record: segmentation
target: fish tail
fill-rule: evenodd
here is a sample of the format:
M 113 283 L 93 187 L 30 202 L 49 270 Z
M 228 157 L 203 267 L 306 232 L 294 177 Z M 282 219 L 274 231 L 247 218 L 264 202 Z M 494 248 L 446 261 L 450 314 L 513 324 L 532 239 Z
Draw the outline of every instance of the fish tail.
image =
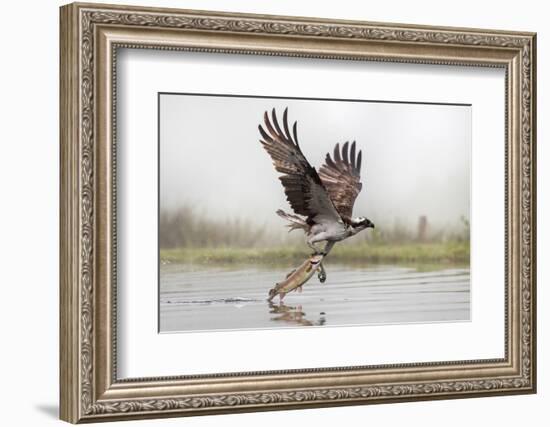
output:
M 270 301 L 275 297 L 277 293 L 276 288 L 273 288 L 269 290 L 268 297 L 268 301 Z

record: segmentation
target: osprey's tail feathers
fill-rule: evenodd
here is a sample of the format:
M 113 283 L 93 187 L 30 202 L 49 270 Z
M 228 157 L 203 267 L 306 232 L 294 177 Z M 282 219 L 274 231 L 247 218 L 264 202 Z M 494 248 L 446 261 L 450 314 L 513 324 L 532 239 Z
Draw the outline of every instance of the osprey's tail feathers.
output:
M 277 215 L 289 222 L 290 223 L 286 225 L 289 227 L 289 232 L 298 229 L 303 229 L 306 233 L 309 229 L 309 226 L 304 219 L 296 215 L 286 213 L 280 209 L 276 211 Z

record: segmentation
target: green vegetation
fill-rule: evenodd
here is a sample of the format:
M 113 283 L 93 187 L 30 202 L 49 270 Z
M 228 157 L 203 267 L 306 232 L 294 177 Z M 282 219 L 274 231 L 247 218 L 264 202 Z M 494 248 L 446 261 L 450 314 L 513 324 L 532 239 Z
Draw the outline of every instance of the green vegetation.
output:
M 303 232 L 286 233 L 283 228 L 284 222 L 278 227 L 264 226 L 238 218 L 213 219 L 198 212 L 190 205 L 169 211 L 161 211 L 159 224 L 160 256 L 162 262 L 197 264 L 215 263 L 220 264 L 247 264 L 268 265 L 298 263 L 311 253 L 304 241 Z M 470 252 L 470 224 L 466 218 L 461 217 L 456 223 L 438 227 L 430 224 L 428 217 L 420 217 L 417 227 L 403 225 L 396 221 L 393 225 L 377 223 L 377 228 L 337 244 L 331 252 L 326 261 L 338 263 L 364 263 L 421 264 L 469 264 Z
M 395 244 L 391 243 L 362 243 L 350 245 L 336 245 L 327 258 L 330 262 L 345 263 L 432 263 L 469 264 L 470 248 L 469 241 L 449 241 L 447 242 L 408 243 Z M 207 264 L 212 263 L 244 263 L 267 264 L 278 264 L 290 262 L 301 262 L 309 253 L 307 246 L 289 246 L 273 248 L 242 248 L 218 247 L 161 249 L 160 256 L 162 262 Z

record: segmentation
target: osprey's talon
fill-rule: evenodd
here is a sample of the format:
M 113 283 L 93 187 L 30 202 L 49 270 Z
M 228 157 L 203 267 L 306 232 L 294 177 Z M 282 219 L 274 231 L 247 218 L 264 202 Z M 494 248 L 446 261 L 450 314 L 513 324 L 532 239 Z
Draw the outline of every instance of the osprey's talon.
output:
M 326 271 L 324 267 L 322 261 L 319 266 L 318 274 L 318 278 L 321 283 L 324 283 L 326 280 Z

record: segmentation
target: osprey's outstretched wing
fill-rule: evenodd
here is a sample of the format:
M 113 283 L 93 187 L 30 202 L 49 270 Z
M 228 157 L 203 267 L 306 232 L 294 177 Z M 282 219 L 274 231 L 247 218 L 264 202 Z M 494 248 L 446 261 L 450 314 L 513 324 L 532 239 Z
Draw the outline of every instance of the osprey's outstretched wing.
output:
M 294 123 L 291 134 L 288 124 L 286 108 L 283 115 L 283 129 L 280 128 L 275 111 L 273 108 L 270 120 L 267 110 L 264 115 L 265 130 L 260 124 L 258 128 L 262 137 L 260 141 L 271 157 L 276 170 L 284 175 L 279 178 L 283 185 L 287 199 L 295 213 L 312 218 L 317 222 L 330 221 L 341 221 L 341 217 L 332 202 L 317 172 L 309 163 L 300 149 L 297 137 L 297 122 Z
M 356 146 L 354 141 L 351 145 L 351 151 L 348 156 L 349 143 L 347 142 L 343 145 L 341 153 L 339 144 L 336 144 L 333 155 L 334 159 L 327 153 L 324 165 L 320 168 L 319 175 L 322 182 L 339 214 L 346 220 L 351 219 L 352 215 L 354 202 L 362 188 L 360 180 L 360 173 L 362 157 L 361 151 L 356 155 Z

